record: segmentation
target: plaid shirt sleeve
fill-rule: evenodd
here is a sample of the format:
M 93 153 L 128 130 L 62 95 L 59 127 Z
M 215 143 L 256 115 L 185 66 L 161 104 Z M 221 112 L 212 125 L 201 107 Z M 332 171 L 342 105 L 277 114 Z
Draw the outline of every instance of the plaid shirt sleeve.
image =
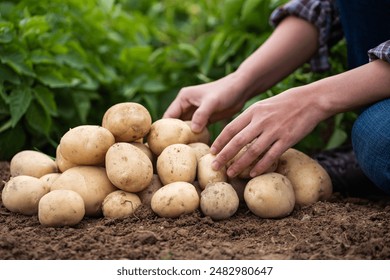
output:
M 293 0 L 279 7 L 271 14 L 270 21 L 271 25 L 275 26 L 281 22 L 286 16 L 293 15 L 304 19 L 315 25 L 319 31 L 319 48 L 316 54 L 310 59 L 311 70 L 318 72 L 330 69 L 329 56 L 329 47 L 343 37 L 342 27 L 339 18 L 338 12 L 334 4 L 334 0 Z
M 368 51 L 368 55 L 370 60 L 370 62 L 374 60 L 380 59 L 390 63 L 390 40 L 387 41 Z

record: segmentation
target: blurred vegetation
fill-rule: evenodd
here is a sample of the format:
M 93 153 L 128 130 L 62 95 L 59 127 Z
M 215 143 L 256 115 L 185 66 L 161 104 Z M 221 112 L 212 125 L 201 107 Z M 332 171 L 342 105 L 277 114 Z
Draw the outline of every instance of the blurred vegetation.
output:
M 266 40 L 272 31 L 268 22 L 271 12 L 279 5 L 287 1 L 263 0 L 205 0 L 189 1 L 167 0 L 163 1 L 151 0 L 60 0 L 6 0 L 0 2 L 0 160 L 8 160 L 17 152 L 24 149 L 37 149 L 53 155 L 60 138 L 69 128 L 82 124 L 100 124 L 102 116 L 109 107 L 118 102 L 129 101 L 141 103 L 149 110 L 154 120 L 158 119 L 182 87 L 212 81 L 234 71 L 244 59 Z M 342 114 L 323 123 L 299 144 L 302 149 L 312 150 L 337 146 L 346 141 L 351 121 L 356 117 L 352 114 Z M 273 88 L 248 103 L 276 94 L 290 87 L 308 83 L 327 75 L 343 71 L 345 59 L 345 43 L 340 43 L 333 48 L 333 67 L 330 72 L 319 74 L 311 73 L 306 65 Z M 215 138 L 223 124 L 216 124 L 210 127 Z

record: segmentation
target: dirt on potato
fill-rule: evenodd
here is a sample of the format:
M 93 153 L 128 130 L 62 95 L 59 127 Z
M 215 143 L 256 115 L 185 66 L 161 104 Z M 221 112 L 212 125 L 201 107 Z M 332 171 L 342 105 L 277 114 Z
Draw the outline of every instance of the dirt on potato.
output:
M 28 216 L 12 213 L 6 209 L 0 200 L 0 259 L 35 260 L 114 260 L 119 259 L 158 260 L 162 259 L 185 260 L 218 260 L 233 259 L 237 260 L 268 259 L 334 259 L 353 260 L 390 259 L 390 198 L 386 197 L 365 199 L 361 198 L 345 197 L 335 193 L 328 202 L 318 202 L 313 205 L 294 210 L 290 216 L 282 219 L 261 219 L 252 214 L 245 205 L 240 205 L 238 212 L 228 220 L 214 221 L 202 215 L 200 211 L 174 219 L 160 218 L 145 207 L 139 207 L 134 217 L 121 219 L 99 218 L 84 218 L 79 224 L 71 227 L 53 228 L 41 226 L 37 216 Z M 3 182 L 9 180 L 9 162 L 0 162 L 0 175 Z M 1 191 L 4 183 L 0 183 Z

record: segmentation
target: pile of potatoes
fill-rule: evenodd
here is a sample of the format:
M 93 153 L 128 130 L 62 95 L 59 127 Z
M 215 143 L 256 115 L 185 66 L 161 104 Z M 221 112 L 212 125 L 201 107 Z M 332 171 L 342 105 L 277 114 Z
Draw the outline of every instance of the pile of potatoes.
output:
M 226 219 L 234 215 L 241 203 L 245 203 L 251 212 L 262 218 L 280 218 L 289 215 L 296 207 L 308 205 L 329 198 L 332 192 L 332 185 L 328 174 L 318 163 L 298 150 L 288 149 L 266 173 L 251 179 L 247 169 L 235 178 L 227 178 L 225 167 L 216 172 L 210 167 L 215 156 L 209 152 L 210 134 L 206 127 L 201 133 L 193 133 L 190 121 L 168 118 L 153 122 L 147 109 L 138 103 L 124 102 L 110 107 L 104 114 L 101 125 L 82 125 L 71 129 L 63 135 L 57 148 L 55 158 L 37 151 L 27 150 L 17 153 L 10 162 L 11 179 L 5 184 L 2 194 L 3 205 L 10 211 L 27 215 L 37 215 L 41 225 L 54 227 L 76 225 L 85 217 L 122 218 L 133 215 L 140 205 L 145 205 L 160 217 L 175 218 L 199 209 L 204 215 L 216 220 Z M 245 146 L 238 156 L 249 147 Z

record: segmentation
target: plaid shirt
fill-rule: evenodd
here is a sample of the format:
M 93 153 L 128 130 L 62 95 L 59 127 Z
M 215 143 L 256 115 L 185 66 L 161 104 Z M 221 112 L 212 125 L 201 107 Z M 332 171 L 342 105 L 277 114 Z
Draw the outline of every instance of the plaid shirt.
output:
M 270 22 L 274 27 L 283 20 L 286 16 L 293 15 L 304 19 L 315 25 L 319 31 L 319 48 L 317 52 L 310 61 L 310 64 L 313 71 L 323 71 L 330 68 L 329 57 L 329 47 L 343 37 L 343 33 L 337 9 L 335 7 L 335 0 L 293 0 L 276 9 L 272 14 L 270 18 Z M 368 54 L 370 61 L 381 59 L 389 63 L 390 63 L 390 40 L 389 40 L 368 51 Z

